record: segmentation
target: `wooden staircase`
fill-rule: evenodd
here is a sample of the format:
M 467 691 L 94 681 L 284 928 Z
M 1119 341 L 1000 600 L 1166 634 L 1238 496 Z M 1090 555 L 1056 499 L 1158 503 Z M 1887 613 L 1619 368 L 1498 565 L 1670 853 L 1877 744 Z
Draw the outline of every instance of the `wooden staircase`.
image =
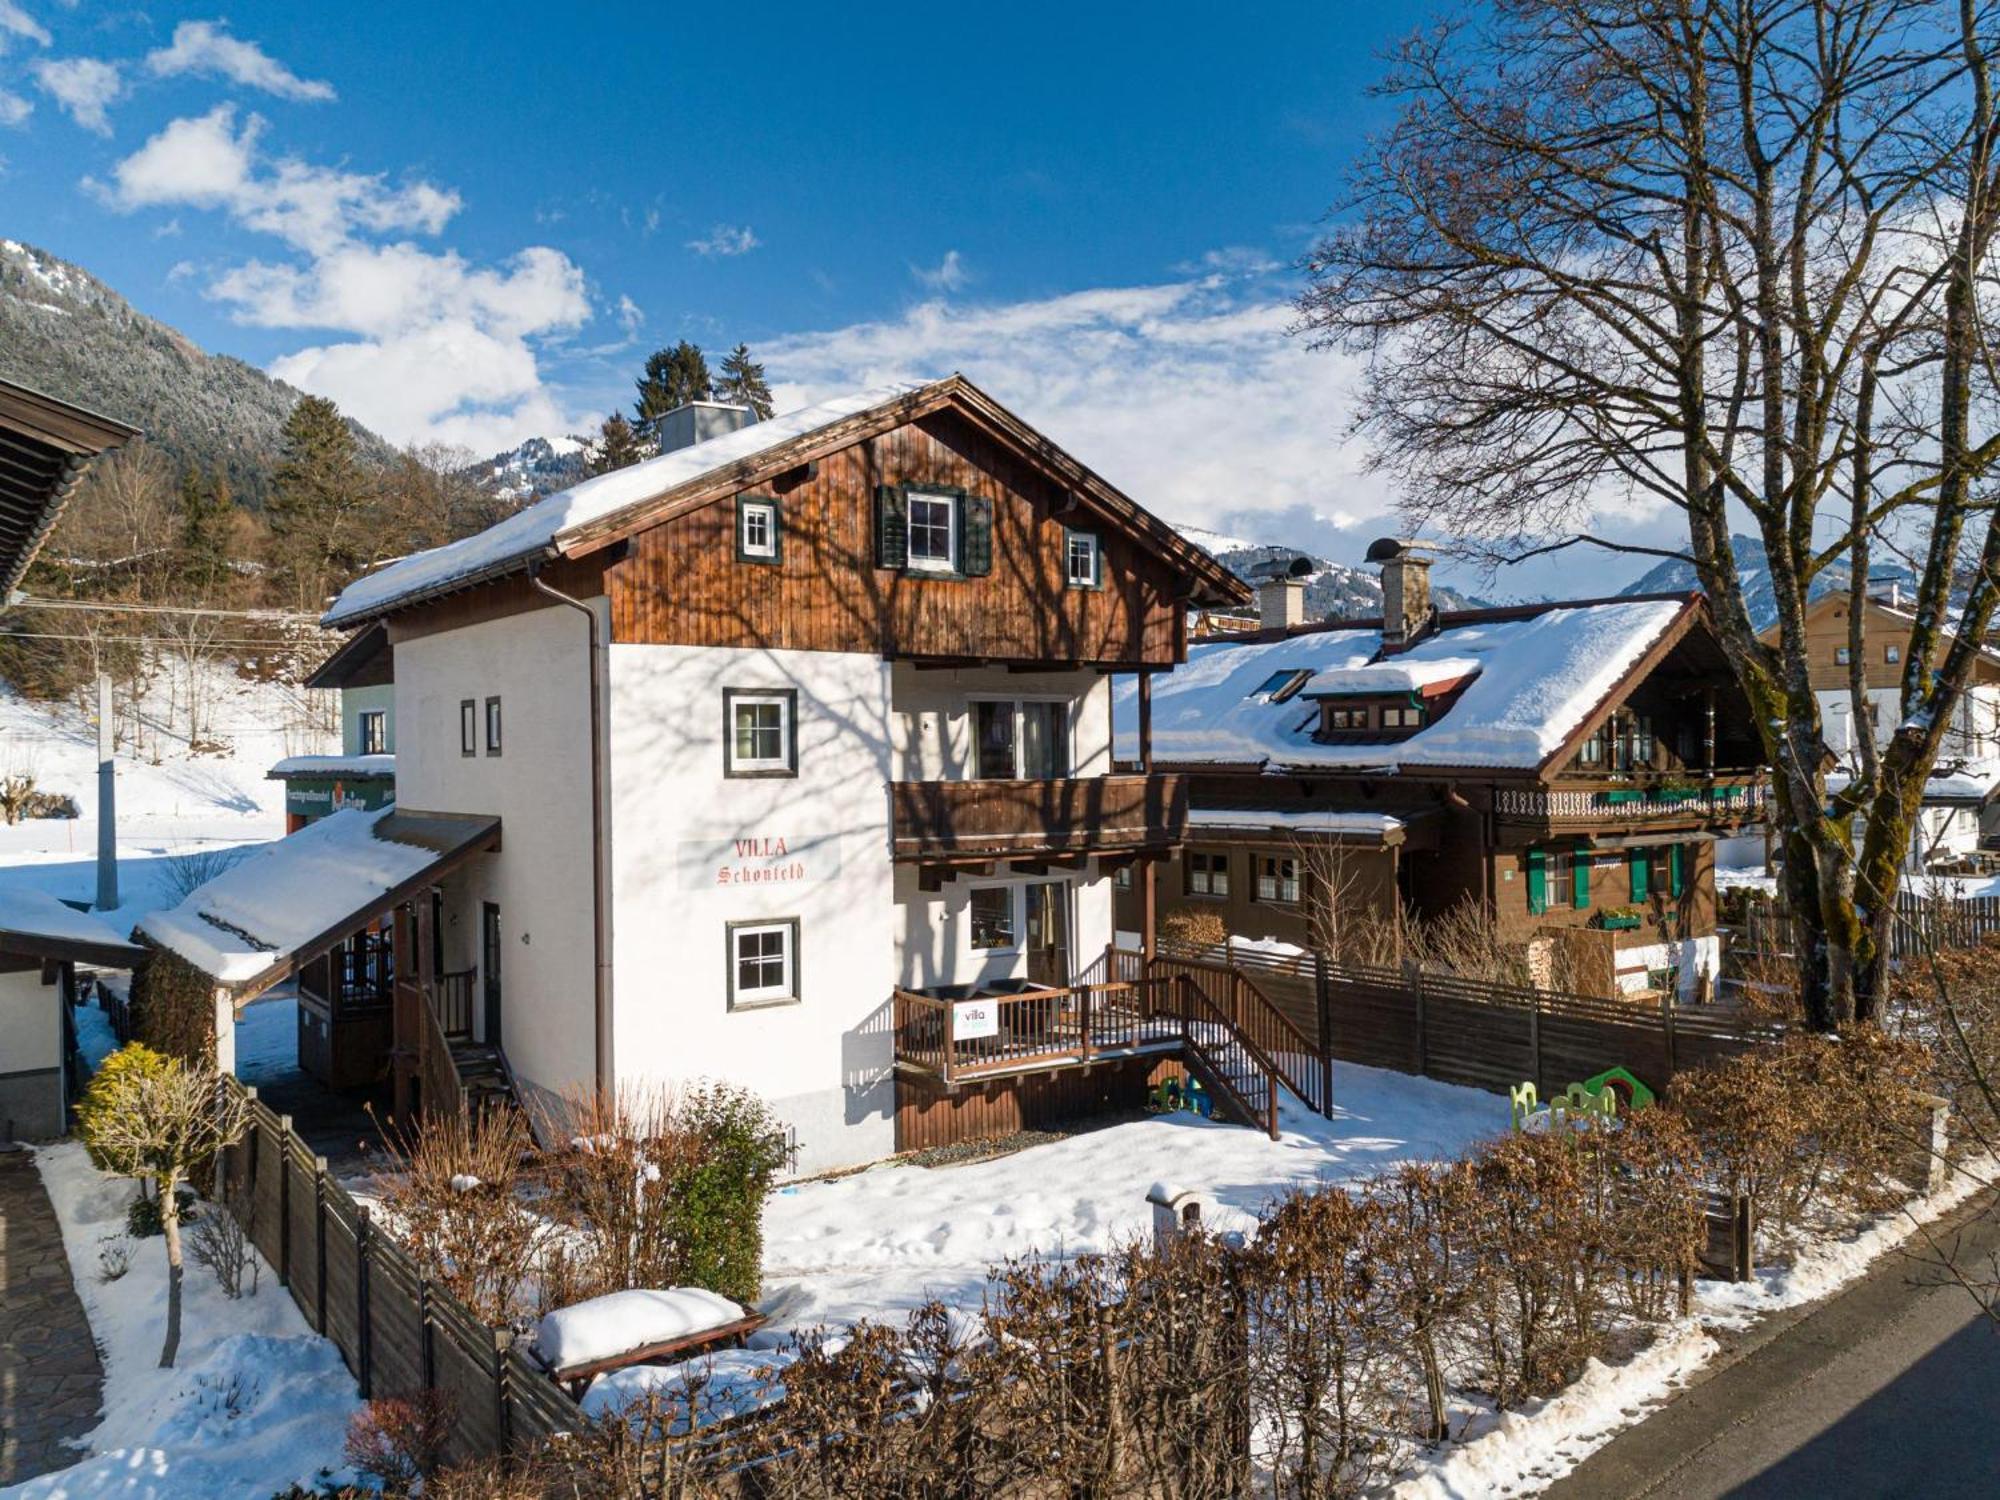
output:
M 467 1039 L 454 1039 L 449 1044 L 451 1058 L 466 1111 L 475 1119 L 484 1111 L 491 1108 L 518 1109 L 522 1107 L 512 1070 L 500 1047 Z

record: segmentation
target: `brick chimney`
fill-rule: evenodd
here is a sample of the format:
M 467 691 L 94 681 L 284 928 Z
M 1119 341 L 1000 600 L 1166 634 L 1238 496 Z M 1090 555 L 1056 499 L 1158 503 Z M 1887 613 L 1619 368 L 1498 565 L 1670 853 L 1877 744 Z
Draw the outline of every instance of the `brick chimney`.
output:
M 1300 579 L 1288 577 L 1268 579 L 1260 585 L 1258 595 L 1260 626 L 1265 630 L 1287 630 L 1305 623 L 1305 585 Z
M 1429 572 L 1433 559 L 1416 551 L 1413 544 L 1392 538 L 1382 538 L 1371 544 L 1365 555 L 1367 561 L 1379 563 L 1383 597 L 1383 650 L 1390 654 L 1413 646 L 1425 633 L 1432 615 Z

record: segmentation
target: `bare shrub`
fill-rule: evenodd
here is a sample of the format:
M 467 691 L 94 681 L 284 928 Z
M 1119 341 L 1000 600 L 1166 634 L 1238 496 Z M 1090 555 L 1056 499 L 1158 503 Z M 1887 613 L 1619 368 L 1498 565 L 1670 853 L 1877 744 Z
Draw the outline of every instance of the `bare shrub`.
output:
M 1116 1310 L 1118 1340 L 1110 1351 L 1118 1409 L 1131 1432 L 1117 1467 L 1138 1492 L 1166 1500 L 1192 1500 L 1241 1492 L 1249 1439 L 1250 1391 L 1249 1349 L 1253 1317 L 1235 1255 L 1209 1236 L 1188 1234 L 1160 1244 L 1127 1247 L 1119 1257 L 1124 1294 Z
M 261 1262 L 237 1218 L 225 1206 L 217 1205 L 193 1222 L 189 1240 L 189 1257 L 196 1264 L 210 1269 L 227 1299 L 238 1300 L 244 1294 L 246 1277 L 250 1296 L 257 1293 Z
M 1599 1300 L 1592 1257 L 1578 1254 L 1593 1232 L 1586 1213 L 1578 1138 L 1567 1133 L 1516 1133 L 1485 1144 L 1474 1157 L 1474 1238 L 1480 1263 L 1474 1315 L 1485 1360 L 1484 1384 L 1497 1404 L 1504 1407 L 1558 1389 L 1573 1379 L 1590 1347 L 1591 1322 Z
M 520 1314 L 519 1299 L 554 1230 L 523 1197 L 523 1166 L 534 1145 L 524 1116 L 514 1110 L 487 1110 L 473 1117 L 452 1110 L 428 1113 L 415 1128 L 387 1141 L 397 1171 L 388 1181 L 381 1199 L 421 1266 L 485 1322 L 503 1326 Z
M 198 847 L 173 854 L 165 861 L 161 882 L 177 903 L 185 900 L 201 887 L 234 866 L 249 852 L 243 848 Z
M 110 1283 L 121 1279 L 130 1271 L 130 1249 L 118 1236 L 108 1236 L 100 1240 L 98 1251 L 98 1280 L 102 1283 Z
M 455 1404 L 445 1392 L 428 1388 L 412 1395 L 372 1399 L 350 1419 L 343 1456 L 353 1469 L 379 1481 L 388 1493 L 408 1493 L 411 1488 L 440 1468 L 457 1414 Z
M 1459 1331 L 1478 1290 L 1478 1261 L 1474 1246 L 1476 1178 L 1469 1163 L 1456 1161 L 1438 1164 L 1408 1164 L 1374 1182 L 1372 1189 L 1381 1222 L 1373 1243 L 1394 1304 L 1408 1359 L 1424 1392 L 1425 1413 L 1417 1431 L 1427 1442 L 1448 1438 L 1446 1353 L 1457 1345 Z

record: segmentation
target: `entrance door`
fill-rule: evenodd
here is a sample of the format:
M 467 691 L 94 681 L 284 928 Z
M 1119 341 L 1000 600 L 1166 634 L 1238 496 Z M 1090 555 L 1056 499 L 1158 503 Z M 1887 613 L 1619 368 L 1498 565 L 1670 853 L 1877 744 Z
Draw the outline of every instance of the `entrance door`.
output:
M 500 907 L 489 902 L 482 905 L 482 967 L 484 990 L 484 1039 L 489 1045 L 500 1046 L 502 1020 L 501 999 L 502 993 Z
M 1031 982 L 1054 987 L 1067 987 L 1072 979 L 1070 925 L 1070 885 L 1063 881 L 1030 882 L 1026 887 L 1027 976 Z

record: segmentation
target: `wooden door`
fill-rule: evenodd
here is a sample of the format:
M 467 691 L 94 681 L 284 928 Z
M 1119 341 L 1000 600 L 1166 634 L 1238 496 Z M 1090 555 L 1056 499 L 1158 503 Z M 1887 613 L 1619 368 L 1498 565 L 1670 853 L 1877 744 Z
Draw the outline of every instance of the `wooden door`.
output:
M 484 1039 L 488 1045 L 500 1046 L 502 1031 L 502 970 L 500 909 L 496 903 L 482 903 L 482 973 L 484 992 Z

